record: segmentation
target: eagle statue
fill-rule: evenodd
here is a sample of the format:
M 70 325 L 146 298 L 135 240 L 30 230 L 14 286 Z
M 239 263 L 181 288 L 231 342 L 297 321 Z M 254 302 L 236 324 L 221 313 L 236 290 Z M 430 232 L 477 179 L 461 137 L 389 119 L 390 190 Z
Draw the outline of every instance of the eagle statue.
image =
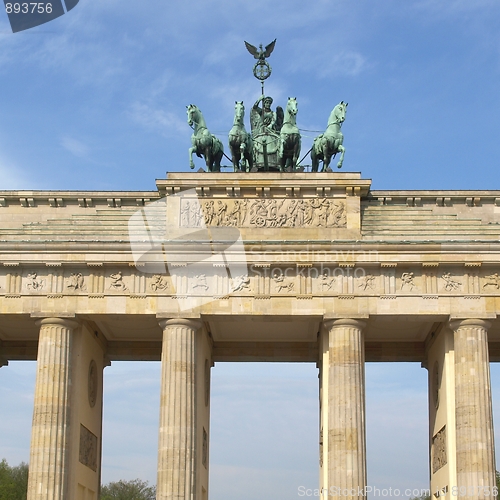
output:
M 254 57 L 256 59 L 264 62 L 266 58 L 270 56 L 274 49 L 276 41 L 276 39 L 270 43 L 263 50 L 262 44 L 260 44 L 259 49 L 256 47 L 245 41 L 245 45 L 247 49 Z

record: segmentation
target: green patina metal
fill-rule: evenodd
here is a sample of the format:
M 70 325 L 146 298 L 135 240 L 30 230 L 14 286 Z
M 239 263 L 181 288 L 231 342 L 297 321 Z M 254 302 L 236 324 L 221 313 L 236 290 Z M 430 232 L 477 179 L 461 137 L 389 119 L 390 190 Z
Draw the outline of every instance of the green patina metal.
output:
M 271 75 L 272 69 L 267 61 L 275 47 L 276 39 L 265 47 L 261 43 L 258 48 L 245 41 L 245 46 L 257 61 L 253 68 L 253 75 L 261 82 L 261 95 L 254 104 L 250 112 L 251 135 L 246 130 L 244 124 L 244 109 L 243 101 L 235 101 L 235 113 L 233 125 L 229 133 L 229 145 L 233 170 L 246 172 L 267 171 L 293 172 L 304 169 L 300 166 L 301 134 L 296 122 L 298 107 L 296 98 L 289 98 L 285 110 L 280 106 L 272 110 L 273 98 L 265 95 L 264 83 Z M 341 168 L 344 160 L 343 134 L 340 129 L 345 119 L 347 104 L 341 101 L 331 112 L 327 128 L 324 133 L 314 139 L 314 143 L 311 149 L 312 171 L 318 172 L 319 162 L 323 162 L 321 172 L 331 171 L 329 165 L 332 158 L 340 151 L 341 157 L 336 167 Z M 208 171 L 220 171 L 220 162 L 224 153 L 222 143 L 207 128 L 202 114 L 196 106 L 190 105 L 188 109 L 188 122 L 195 129 L 191 138 L 192 146 L 189 151 L 190 167 L 194 168 L 192 156 L 193 152 L 204 157 Z

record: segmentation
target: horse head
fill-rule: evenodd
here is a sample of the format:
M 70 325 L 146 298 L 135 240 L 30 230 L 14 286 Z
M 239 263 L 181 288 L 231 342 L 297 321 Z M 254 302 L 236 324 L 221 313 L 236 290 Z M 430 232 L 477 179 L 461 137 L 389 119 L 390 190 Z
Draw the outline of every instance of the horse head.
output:
M 235 101 L 235 123 L 242 123 L 244 118 L 245 108 L 243 102 L 244 101 Z
M 289 114 L 289 115 L 296 116 L 298 111 L 297 99 L 294 97 L 289 97 L 288 100 L 286 110 Z
M 333 114 L 335 119 L 334 123 L 337 123 L 342 124 L 345 120 L 346 112 L 348 104 L 343 102 L 345 101 L 341 101 L 338 105 L 336 105 L 333 111 Z
M 187 106 L 186 105 L 187 110 L 188 124 L 191 127 L 195 124 L 197 123 L 197 113 L 198 109 L 196 105 L 191 104 Z

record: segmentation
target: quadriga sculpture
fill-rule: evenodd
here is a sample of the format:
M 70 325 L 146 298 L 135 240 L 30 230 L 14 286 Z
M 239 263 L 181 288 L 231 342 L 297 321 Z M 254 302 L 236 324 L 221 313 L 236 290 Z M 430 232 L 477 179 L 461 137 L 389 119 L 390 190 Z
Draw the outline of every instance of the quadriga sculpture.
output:
M 323 161 L 323 167 L 321 172 L 325 172 L 328 168 L 333 157 L 339 152 L 342 154 L 336 167 L 341 168 L 343 163 L 345 150 L 343 146 L 343 135 L 341 131 L 341 127 L 345 119 L 346 111 L 348 104 L 342 101 L 334 107 L 330 115 L 327 128 L 325 132 L 314 139 L 313 146 L 311 151 L 312 171 L 317 173 L 319 165 L 319 161 Z
M 192 146 L 189 150 L 190 168 L 194 170 L 193 153 L 196 153 L 198 157 L 204 157 L 207 168 L 211 172 L 215 171 L 219 173 L 221 165 L 220 165 L 223 154 L 223 146 L 221 141 L 212 134 L 211 134 L 206 125 L 206 123 L 200 110 L 196 105 L 190 104 L 187 108 L 188 124 L 192 127 L 194 131 L 191 137 Z
M 251 135 L 245 130 L 244 121 L 245 108 L 242 101 L 235 101 L 235 112 L 233 126 L 229 133 L 229 145 L 234 171 L 243 170 L 249 172 L 253 166 L 253 143 Z M 243 159 L 241 166 L 239 161 Z

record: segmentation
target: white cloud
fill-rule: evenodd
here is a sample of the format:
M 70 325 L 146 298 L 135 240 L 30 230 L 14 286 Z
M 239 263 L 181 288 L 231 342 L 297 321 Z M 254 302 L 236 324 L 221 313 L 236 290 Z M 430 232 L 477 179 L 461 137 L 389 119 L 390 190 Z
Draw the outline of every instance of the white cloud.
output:
M 31 188 L 36 188 L 33 185 L 33 178 L 30 178 L 26 172 L 9 160 L 0 156 L 0 189 L 25 189 L 29 186 Z
M 74 155 L 78 157 L 85 157 L 89 153 L 89 149 L 87 145 L 86 145 L 81 141 L 71 137 L 67 136 L 62 138 L 60 142 L 62 147 L 67 150 Z
M 154 131 L 164 136 L 178 135 L 179 134 L 185 135 L 187 124 L 187 117 L 186 120 L 181 119 L 180 113 L 176 111 L 176 113 L 157 108 L 149 104 L 138 102 L 134 102 L 127 113 L 132 119 L 144 127 Z
M 303 74 L 312 73 L 322 78 L 334 76 L 356 76 L 370 69 L 373 64 L 368 61 L 367 57 L 350 42 L 349 37 L 345 39 L 340 39 L 340 37 L 328 37 L 321 35 L 307 40 L 301 39 L 295 39 L 292 45 L 293 52 L 289 65 L 290 71 Z

